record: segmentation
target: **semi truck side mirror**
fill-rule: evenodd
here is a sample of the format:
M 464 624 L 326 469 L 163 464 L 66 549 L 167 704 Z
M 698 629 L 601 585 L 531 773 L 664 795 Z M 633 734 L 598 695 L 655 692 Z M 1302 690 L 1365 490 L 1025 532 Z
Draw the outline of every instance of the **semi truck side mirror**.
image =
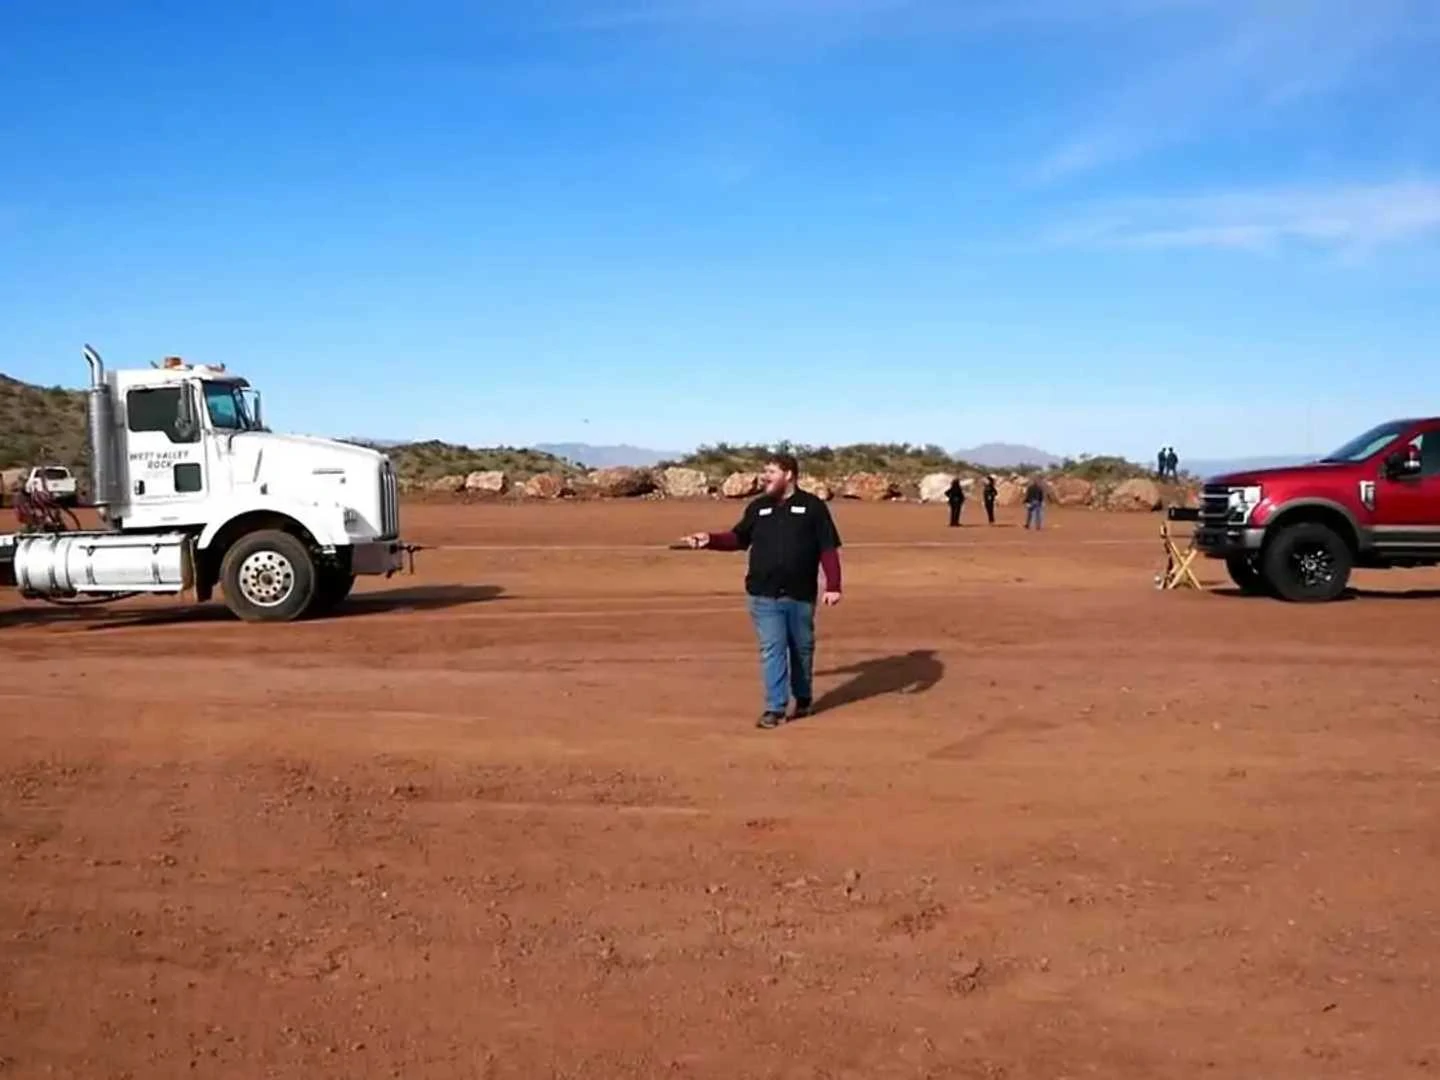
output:
M 198 433 L 198 426 L 194 406 L 191 388 L 188 384 L 182 384 L 177 400 L 175 428 L 177 434 L 181 440 L 186 441 L 192 440 Z

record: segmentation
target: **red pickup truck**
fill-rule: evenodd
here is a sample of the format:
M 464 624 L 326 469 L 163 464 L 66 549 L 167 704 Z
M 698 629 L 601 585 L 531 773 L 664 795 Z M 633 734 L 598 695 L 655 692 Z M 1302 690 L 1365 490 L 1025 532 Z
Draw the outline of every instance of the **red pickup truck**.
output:
M 1251 471 L 1213 477 L 1204 484 L 1196 544 L 1206 556 L 1225 560 L 1231 579 L 1245 592 L 1261 593 L 1296 602 L 1330 601 L 1344 594 L 1353 567 L 1382 568 L 1440 565 L 1440 418 L 1391 421 L 1371 429 L 1320 460 L 1307 465 Z

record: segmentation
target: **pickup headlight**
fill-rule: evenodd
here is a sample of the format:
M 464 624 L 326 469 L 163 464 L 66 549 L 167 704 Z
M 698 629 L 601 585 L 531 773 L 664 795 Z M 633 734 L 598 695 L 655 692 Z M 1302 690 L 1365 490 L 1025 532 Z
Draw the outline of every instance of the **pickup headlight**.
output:
M 1259 486 L 1230 488 L 1228 495 L 1229 515 L 1232 519 L 1243 522 L 1248 520 L 1250 516 L 1262 500 L 1263 496 L 1263 489 Z

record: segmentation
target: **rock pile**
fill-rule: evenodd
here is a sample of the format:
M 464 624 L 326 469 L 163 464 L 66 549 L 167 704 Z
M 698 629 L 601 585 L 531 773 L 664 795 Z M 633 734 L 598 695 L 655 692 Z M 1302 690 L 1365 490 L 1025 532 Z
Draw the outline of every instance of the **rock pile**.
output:
M 934 473 L 921 478 L 918 487 L 918 498 L 922 503 L 944 503 L 948 501 L 948 493 L 951 483 L 958 477 L 948 473 Z M 973 477 L 959 477 L 962 489 L 965 491 L 967 499 L 973 495 L 976 481 Z
M 595 494 L 603 498 L 634 498 L 648 495 L 656 490 L 655 478 L 651 470 L 626 467 L 615 467 L 598 470 L 590 474 L 589 481 Z
M 469 494 L 482 496 L 497 497 L 505 495 L 510 489 L 509 480 L 505 473 L 498 471 L 471 472 L 464 480 L 464 491 Z
M 659 489 L 666 498 L 699 498 L 707 496 L 710 491 L 710 482 L 705 473 L 695 469 L 671 467 L 664 470 L 659 477 Z
M 734 499 L 753 497 L 759 493 L 762 487 L 762 481 L 760 475 L 753 473 L 733 473 L 725 479 L 721 487 L 721 492 L 724 497 Z
M 894 481 L 879 474 L 862 472 L 853 474 L 845 479 L 841 492 L 842 498 L 871 502 L 879 502 L 899 497 L 899 489 Z
M 514 495 L 542 501 L 574 496 L 607 499 L 641 498 L 698 499 L 719 495 L 734 500 L 754 498 L 764 489 L 759 473 L 737 472 L 720 478 L 692 468 L 670 467 L 660 470 L 614 467 L 574 476 L 543 472 L 521 482 L 498 470 L 403 482 L 403 490 L 491 499 Z M 1049 500 L 1054 506 L 1128 512 L 1149 512 L 1167 505 L 1197 505 L 1198 487 L 1184 484 L 1161 485 L 1148 478 L 1134 478 L 1116 482 L 1055 473 L 1042 477 Z M 872 472 L 858 472 L 836 483 L 824 478 L 802 473 L 798 487 L 826 501 L 836 497 L 867 502 L 913 499 L 929 504 L 943 503 L 956 474 L 935 472 L 916 481 Z M 997 504 L 1004 509 L 1022 506 L 1030 477 L 1021 474 L 997 475 Z M 979 498 L 980 478 L 970 475 L 958 476 L 970 500 Z M 23 483 L 24 470 L 10 469 L 0 475 L 7 487 Z
M 533 499 L 557 499 L 571 493 L 571 488 L 563 478 L 552 474 L 537 474 L 531 478 L 523 485 L 522 492 L 525 497 Z

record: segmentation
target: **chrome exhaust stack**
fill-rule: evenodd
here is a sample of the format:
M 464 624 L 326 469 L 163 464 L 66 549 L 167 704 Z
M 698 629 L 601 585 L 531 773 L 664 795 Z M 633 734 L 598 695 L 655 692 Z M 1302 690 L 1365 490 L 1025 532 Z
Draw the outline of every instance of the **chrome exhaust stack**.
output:
M 91 469 L 92 502 L 103 514 L 116 500 L 115 486 L 116 482 L 114 446 L 114 413 L 113 404 L 105 379 L 105 371 L 103 361 L 96 350 L 87 344 L 82 351 L 90 370 L 90 387 L 87 394 L 87 430 Z

